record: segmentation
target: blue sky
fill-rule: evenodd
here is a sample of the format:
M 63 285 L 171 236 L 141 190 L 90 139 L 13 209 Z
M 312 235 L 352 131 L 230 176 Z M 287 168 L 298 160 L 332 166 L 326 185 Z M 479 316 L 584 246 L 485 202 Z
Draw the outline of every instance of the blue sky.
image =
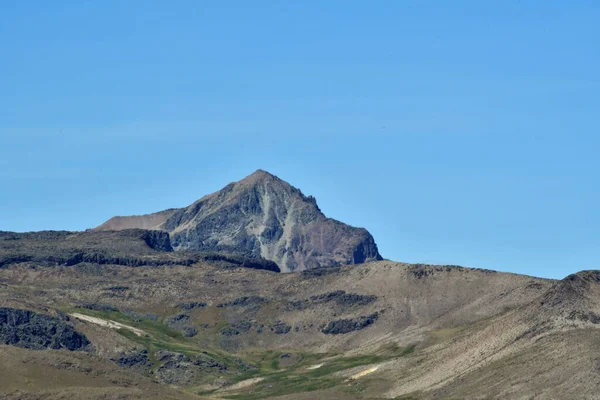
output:
M 314 196 L 327 215 L 371 230 L 384 257 L 400 261 L 456 264 L 558 278 L 582 269 L 600 268 L 600 24 L 600 4 L 596 1 L 303 1 L 6 1 L 0 2 L 0 229 L 21 231 L 51 229 L 81 230 L 99 224 L 113 215 L 139 214 L 187 204 L 262 167 Z

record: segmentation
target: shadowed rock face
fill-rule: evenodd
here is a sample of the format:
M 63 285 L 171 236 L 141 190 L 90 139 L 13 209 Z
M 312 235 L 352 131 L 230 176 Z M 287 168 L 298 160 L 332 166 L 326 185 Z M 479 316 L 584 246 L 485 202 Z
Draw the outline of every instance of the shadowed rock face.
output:
M 38 350 L 50 348 L 55 349 L 82 350 L 90 343 L 86 337 L 74 330 L 71 326 L 56 318 L 26 310 L 7 308 L 0 308 L 0 344 L 5 344 L 32 349 Z
M 361 316 L 357 318 L 349 319 L 340 319 L 332 321 L 325 326 L 321 331 L 325 334 L 332 334 L 330 335 L 344 334 L 363 329 L 372 324 L 376 322 L 379 316 L 379 313 L 374 313 L 367 316 Z
M 259 257 L 276 262 L 283 272 L 346 264 L 356 264 L 382 259 L 373 238 L 367 230 L 350 226 L 326 217 L 318 207 L 314 198 L 303 193 L 282 180 L 264 171 L 259 170 L 241 181 L 230 184 L 220 191 L 204 197 L 186 208 L 169 210 L 145 216 L 115 217 L 95 230 L 119 230 L 142 226 L 149 229 L 159 229 L 170 233 L 172 246 L 176 250 L 212 251 L 242 254 L 253 257 Z

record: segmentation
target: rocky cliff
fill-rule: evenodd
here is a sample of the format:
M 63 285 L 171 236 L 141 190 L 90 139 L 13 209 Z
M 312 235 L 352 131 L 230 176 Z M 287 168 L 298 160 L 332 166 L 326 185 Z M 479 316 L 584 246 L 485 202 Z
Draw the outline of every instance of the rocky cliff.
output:
M 218 192 L 206 196 L 186 208 L 168 210 L 143 216 L 116 217 L 99 226 L 95 230 L 118 230 L 143 227 L 147 229 L 155 229 L 169 232 L 174 250 L 212 251 L 233 253 L 262 258 L 276 262 L 283 272 L 346 264 L 356 264 L 382 259 L 373 238 L 367 230 L 350 226 L 326 217 L 321 211 L 312 196 L 306 196 L 298 189 L 268 172 L 260 170 L 240 181 L 230 184 Z
M 52 349 L 83 350 L 90 342 L 85 336 L 77 332 L 69 325 L 57 318 L 27 310 L 15 309 L 2 307 L 0 310 L 0 344 L 5 344 L 37 350 L 46 349 Z

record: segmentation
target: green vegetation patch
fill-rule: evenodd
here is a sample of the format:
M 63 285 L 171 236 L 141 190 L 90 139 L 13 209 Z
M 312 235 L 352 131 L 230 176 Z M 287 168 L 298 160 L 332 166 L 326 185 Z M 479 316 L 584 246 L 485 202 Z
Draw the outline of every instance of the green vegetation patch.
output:
M 148 359 L 156 365 L 156 351 L 167 350 L 189 356 L 206 355 L 228 366 L 228 379 L 233 383 L 259 377 L 265 379 L 251 386 L 232 393 L 218 393 L 219 397 L 243 400 L 250 400 L 289 394 L 329 389 L 343 383 L 347 378 L 333 376 L 338 372 L 357 367 L 380 363 L 411 354 L 415 350 L 415 346 L 401 347 L 394 345 L 386 345 L 370 354 L 345 356 L 328 353 L 311 353 L 290 349 L 286 351 L 249 351 L 242 354 L 234 355 L 218 350 L 208 351 L 201 349 L 194 339 L 184 337 L 180 332 L 169 327 L 160 321 L 141 318 L 134 319 L 118 311 L 102 311 L 76 308 L 63 310 L 70 313 L 75 312 L 120 323 L 144 330 L 149 336 L 139 336 L 126 328 L 114 331 L 148 350 Z M 318 364 L 323 364 L 320 368 L 309 369 L 309 367 Z M 188 389 L 198 393 L 199 385 Z M 210 391 L 202 391 L 202 394 L 218 394 Z M 242 365 L 252 365 L 252 368 L 243 368 Z M 213 378 L 207 377 L 207 381 Z
M 263 380 L 239 393 L 227 395 L 220 395 L 221 397 L 239 400 L 251 400 L 282 395 L 328 389 L 343 383 L 347 378 L 334 376 L 335 373 L 360 366 L 384 362 L 411 354 L 415 349 L 414 345 L 402 348 L 393 345 L 383 347 L 374 354 L 347 357 L 341 356 L 332 356 L 328 354 L 305 354 L 301 362 L 286 369 L 274 371 L 279 364 L 278 360 L 281 354 L 272 353 L 263 359 L 263 365 L 269 365 L 254 373 L 254 377 L 261 376 Z M 311 366 L 322 362 L 322 367 L 314 369 L 307 369 Z M 253 377 L 248 375 L 243 380 Z
M 233 373 L 243 373 L 239 371 L 240 365 L 240 359 L 233 355 L 218 351 L 208 351 L 204 349 L 200 349 L 193 339 L 184 337 L 179 331 L 169 327 L 162 322 L 149 319 L 139 318 L 134 319 L 118 311 L 102 311 L 76 308 L 63 310 L 70 313 L 74 312 L 108 320 L 116 321 L 132 327 L 141 329 L 146 332 L 149 336 L 139 336 L 132 331 L 124 328 L 113 331 L 140 345 L 147 350 L 150 361 L 156 363 L 155 353 L 160 350 L 167 350 L 172 352 L 181 353 L 192 357 L 202 354 L 210 357 L 217 361 L 226 364 Z

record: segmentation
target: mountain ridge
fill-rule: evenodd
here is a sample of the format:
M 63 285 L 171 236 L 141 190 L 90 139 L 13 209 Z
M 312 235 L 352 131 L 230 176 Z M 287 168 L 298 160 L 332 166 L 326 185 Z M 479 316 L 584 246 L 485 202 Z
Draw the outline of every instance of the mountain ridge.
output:
M 514 399 L 597 398 L 600 366 L 600 270 L 581 271 L 558 280 L 452 265 L 411 264 L 388 261 L 368 261 L 369 252 L 377 259 L 376 244 L 366 229 L 349 227 L 322 214 L 315 199 L 265 171 L 260 171 L 184 207 L 141 216 L 112 218 L 100 229 L 78 232 L 56 231 L 20 233 L 0 231 L 0 397 L 16 398 L 118 398 L 129 399 L 168 398 L 226 398 L 302 400 L 407 398 L 426 400 L 446 398 L 482 399 Z M 283 274 L 275 261 L 283 248 L 287 257 L 277 260 L 289 270 L 304 270 L 296 274 Z

